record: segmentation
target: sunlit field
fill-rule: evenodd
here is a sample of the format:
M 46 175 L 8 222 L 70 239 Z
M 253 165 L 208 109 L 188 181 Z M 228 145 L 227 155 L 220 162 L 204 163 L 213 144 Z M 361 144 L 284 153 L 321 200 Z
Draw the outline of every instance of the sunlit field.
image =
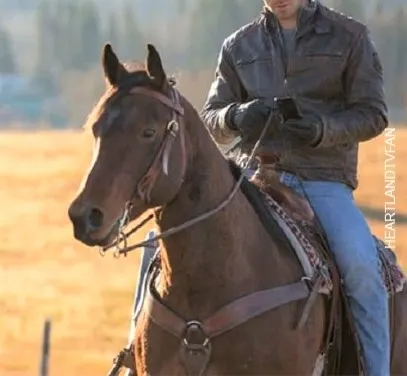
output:
M 50 374 L 60 376 L 71 375 L 104 375 L 110 367 L 113 356 L 126 343 L 134 285 L 136 280 L 138 259 L 137 252 L 118 260 L 109 255 L 104 258 L 100 257 L 96 249 L 84 247 L 73 239 L 72 229 L 67 216 L 67 208 L 89 163 L 91 155 L 91 136 L 78 132 L 59 132 L 45 131 L 37 133 L 0 133 L 0 340 L 0 375 L 34 375 L 38 373 L 43 323 L 47 317 L 52 319 Z M 384 136 L 362 146 L 360 156 L 360 187 L 356 193 L 356 199 L 373 217 L 368 216 L 373 232 L 383 238 L 384 234 L 383 216 L 385 198 L 384 191 Z M 406 222 L 407 208 L 407 167 L 403 166 L 407 159 L 407 130 L 396 130 L 397 196 L 397 211 L 401 218 L 397 228 L 397 253 L 403 265 L 407 265 L 407 226 Z

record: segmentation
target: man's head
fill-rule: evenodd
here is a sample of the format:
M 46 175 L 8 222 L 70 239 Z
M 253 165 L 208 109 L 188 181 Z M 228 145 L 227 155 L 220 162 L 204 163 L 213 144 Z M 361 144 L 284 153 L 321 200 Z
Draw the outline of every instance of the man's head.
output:
M 296 18 L 299 9 L 302 5 L 306 4 L 308 0 L 264 0 L 265 5 L 272 11 L 279 20 L 284 20 Z

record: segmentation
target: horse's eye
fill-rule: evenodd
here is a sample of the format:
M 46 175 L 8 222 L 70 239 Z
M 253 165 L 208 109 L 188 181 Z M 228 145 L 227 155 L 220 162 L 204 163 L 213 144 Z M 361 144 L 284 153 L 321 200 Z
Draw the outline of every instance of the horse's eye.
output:
M 156 130 L 154 128 L 150 127 L 151 128 L 146 128 L 143 132 L 143 137 L 146 138 L 151 138 L 155 136 L 156 132 Z

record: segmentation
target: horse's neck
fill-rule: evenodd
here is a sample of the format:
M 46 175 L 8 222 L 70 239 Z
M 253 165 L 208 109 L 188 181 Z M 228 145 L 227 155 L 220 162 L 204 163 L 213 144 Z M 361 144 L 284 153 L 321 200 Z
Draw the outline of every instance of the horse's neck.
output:
M 285 257 L 281 257 L 281 252 L 266 231 L 249 203 L 240 190 L 226 207 L 219 212 L 181 232 L 163 240 L 162 263 L 163 270 L 160 288 L 160 294 L 172 303 L 182 307 L 183 314 L 193 314 L 198 307 L 200 314 L 209 314 L 216 307 L 244 293 L 281 284 L 284 278 L 289 278 L 289 270 L 284 277 L 284 273 L 287 266 Z M 164 209 L 158 223 L 162 231 L 185 222 L 215 207 L 227 198 L 236 183 L 227 163 L 201 123 L 194 125 L 194 136 L 189 138 L 193 143 L 194 156 L 188 180 L 181 189 L 175 201 Z M 210 295 L 210 299 L 203 298 Z

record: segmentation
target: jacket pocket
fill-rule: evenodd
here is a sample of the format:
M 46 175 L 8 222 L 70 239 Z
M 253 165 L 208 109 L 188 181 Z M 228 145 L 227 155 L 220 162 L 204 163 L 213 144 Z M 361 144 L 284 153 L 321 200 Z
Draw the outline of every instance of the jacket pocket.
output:
M 344 38 L 338 38 L 335 34 L 329 33 L 324 34 L 317 34 L 310 38 L 301 45 L 301 54 L 306 60 L 311 61 L 315 63 L 319 63 L 323 64 L 330 63 L 337 64 L 345 60 L 349 49 L 348 44 L 344 42 Z
M 346 64 L 346 52 L 339 49 L 337 50 L 325 50 L 318 48 L 303 50 L 298 62 L 298 69 L 301 73 L 302 81 L 309 84 L 300 88 L 305 95 L 313 98 L 333 100 L 335 98 L 341 98 L 343 95 L 343 74 Z

